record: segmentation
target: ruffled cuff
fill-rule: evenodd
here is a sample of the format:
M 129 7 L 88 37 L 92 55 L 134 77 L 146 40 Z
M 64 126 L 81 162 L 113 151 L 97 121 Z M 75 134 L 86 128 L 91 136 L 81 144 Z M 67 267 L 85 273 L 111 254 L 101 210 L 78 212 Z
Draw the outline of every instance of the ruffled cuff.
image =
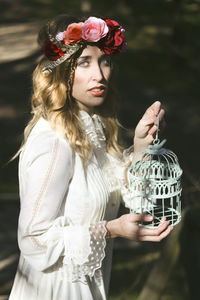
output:
M 126 166 L 130 164 L 133 160 L 133 155 L 134 149 L 133 145 L 123 151 L 123 159 L 124 163 Z
M 63 275 L 66 280 L 74 282 L 79 281 L 86 282 L 85 276 L 93 277 L 96 271 L 101 268 L 103 260 L 105 256 L 105 251 L 106 241 L 105 237 L 107 231 L 105 226 L 106 222 L 102 221 L 97 224 L 88 226 L 67 226 L 65 229 L 65 249 L 63 263 Z
M 123 151 L 123 155 L 121 159 L 114 157 L 108 153 L 107 154 L 108 161 L 104 163 L 103 170 L 108 185 L 111 193 L 112 192 L 118 190 L 122 190 L 122 197 L 123 199 L 123 194 L 129 194 L 129 192 L 126 188 L 126 173 L 129 166 L 130 166 L 133 159 L 133 146 L 132 146 Z
M 124 183 L 121 189 L 121 195 L 123 203 L 125 206 L 126 207 L 130 209 L 131 211 L 133 208 L 133 196 L 131 191 L 126 183 L 124 181 Z

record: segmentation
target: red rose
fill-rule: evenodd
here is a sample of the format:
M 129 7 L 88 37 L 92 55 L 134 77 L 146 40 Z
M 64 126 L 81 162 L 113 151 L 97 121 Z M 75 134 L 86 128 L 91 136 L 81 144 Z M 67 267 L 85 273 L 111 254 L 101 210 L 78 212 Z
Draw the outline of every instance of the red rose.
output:
M 82 36 L 82 28 L 84 23 L 80 22 L 78 23 L 73 23 L 69 25 L 64 33 L 64 44 L 67 45 L 71 43 L 75 43 L 81 40 Z
M 104 20 L 111 31 L 112 30 L 116 28 L 120 28 L 120 27 L 119 23 L 114 20 L 108 19 L 104 19 Z
M 126 43 L 124 37 L 123 33 L 124 31 L 121 27 L 116 21 L 109 19 L 104 19 L 109 29 L 109 31 L 105 38 L 100 41 L 100 46 L 105 53 L 108 54 L 117 54 L 123 52 L 125 48 Z
M 49 40 L 46 40 L 44 44 L 41 49 L 42 54 L 46 55 L 48 59 L 54 61 L 56 60 L 65 54 L 61 49 L 62 48 L 58 47 L 53 43 Z

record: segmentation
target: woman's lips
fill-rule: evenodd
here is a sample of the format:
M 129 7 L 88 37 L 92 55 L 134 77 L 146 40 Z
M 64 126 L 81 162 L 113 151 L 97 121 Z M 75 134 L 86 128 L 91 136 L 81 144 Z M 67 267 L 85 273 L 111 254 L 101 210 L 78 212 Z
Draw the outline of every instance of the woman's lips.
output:
M 93 88 L 89 90 L 88 90 L 90 94 L 92 94 L 94 96 L 102 96 L 105 92 L 105 87 L 101 87 L 97 88 Z

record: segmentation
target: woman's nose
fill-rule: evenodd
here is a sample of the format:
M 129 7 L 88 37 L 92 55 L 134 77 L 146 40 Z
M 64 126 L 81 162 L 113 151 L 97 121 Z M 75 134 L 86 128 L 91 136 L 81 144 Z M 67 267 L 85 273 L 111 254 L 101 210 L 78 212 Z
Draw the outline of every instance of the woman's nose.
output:
M 93 80 L 95 80 L 99 82 L 103 80 L 104 77 L 103 74 L 102 70 L 99 64 L 95 64 L 95 66 L 93 66 L 92 79 Z

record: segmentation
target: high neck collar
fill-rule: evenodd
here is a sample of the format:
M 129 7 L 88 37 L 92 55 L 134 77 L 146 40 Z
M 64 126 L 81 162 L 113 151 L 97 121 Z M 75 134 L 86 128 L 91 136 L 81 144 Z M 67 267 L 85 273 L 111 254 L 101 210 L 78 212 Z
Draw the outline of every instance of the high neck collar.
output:
M 85 111 L 84 110 L 80 110 L 80 116 L 84 129 L 90 140 L 90 141 L 95 148 L 99 149 L 106 146 L 105 145 L 106 137 L 105 139 L 104 129 L 105 127 L 99 115 L 95 114 L 91 115 Z

